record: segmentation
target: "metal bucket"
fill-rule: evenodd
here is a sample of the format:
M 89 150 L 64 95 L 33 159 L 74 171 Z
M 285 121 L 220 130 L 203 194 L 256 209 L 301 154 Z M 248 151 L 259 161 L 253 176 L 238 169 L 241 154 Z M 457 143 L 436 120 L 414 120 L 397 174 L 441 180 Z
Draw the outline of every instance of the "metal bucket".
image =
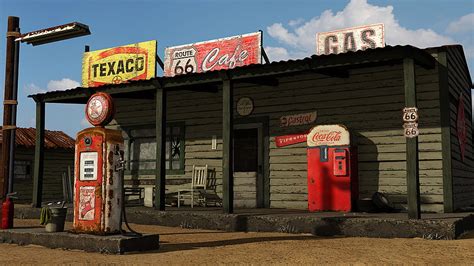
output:
M 67 208 L 62 208 L 58 207 L 60 208 L 50 208 L 51 212 L 51 216 L 50 221 L 46 224 L 45 228 L 46 232 L 60 232 L 64 231 L 65 219 L 66 221 Z

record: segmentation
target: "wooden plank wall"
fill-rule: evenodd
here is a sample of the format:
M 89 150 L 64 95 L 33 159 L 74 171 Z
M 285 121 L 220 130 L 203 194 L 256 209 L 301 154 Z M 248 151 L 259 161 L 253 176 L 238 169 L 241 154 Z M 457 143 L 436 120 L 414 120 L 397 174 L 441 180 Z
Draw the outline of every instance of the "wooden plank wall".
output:
M 45 152 L 43 194 L 43 202 L 52 201 L 59 201 L 63 200 L 62 175 L 63 172 L 67 172 L 68 167 L 70 165 L 73 176 L 74 164 L 74 150 L 52 149 L 46 149 Z M 14 187 L 14 191 L 18 192 L 19 202 L 31 202 L 32 198 L 33 184 L 33 172 L 31 172 L 31 178 L 26 180 L 15 180 Z M 31 161 L 31 171 L 33 171 L 34 163 L 34 149 L 29 150 L 22 148 L 17 150 L 15 158 L 19 160 Z
M 307 168 L 306 147 L 304 143 L 281 148 L 276 147 L 274 141 L 275 136 L 298 133 L 308 130 L 312 125 L 281 128 L 279 124 L 280 116 L 315 111 L 319 114 L 315 124 L 346 124 L 355 134 L 359 148 L 360 198 L 369 197 L 375 192 L 379 191 L 387 194 L 391 200 L 398 204 L 406 204 L 406 168 L 405 141 L 402 130 L 402 110 L 404 106 L 403 73 L 402 65 L 398 65 L 351 69 L 349 78 L 338 78 L 317 74 L 302 74 L 279 79 L 280 83 L 277 87 L 237 83 L 235 91 L 235 101 L 244 96 L 251 97 L 254 101 L 255 108 L 250 117 L 269 117 L 270 149 L 270 195 L 271 207 L 303 209 L 307 209 Z M 181 91 L 169 93 L 167 114 L 170 121 L 186 121 L 186 175 L 189 175 L 193 164 L 208 164 L 217 171 L 218 184 L 220 185 L 222 148 L 221 142 L 222 100 L 222 91 L 215 93 Z M 442 185 L 441 140 L 438 82 L 437 70 L 427 70 L 417 67 L 417 94 L 420 111 L 420 173 L 422 210 L 427 211 L 442 211 L 443 194 Z M 142 100 L 118 100 L 117 116 L 114 123 L 124 128 L 139 124 L 154 123 L 154 102 Z M 217 150 L 211 150 L 212 135 L 216 135 L 218 140 Z
M 474 204 L 474 164 L 472 116 L 471 82 L 464 55 L 461 46 L 449 46 L 447 50 L 448 80 L 450 106 L 451 136 L 451 150 L 454 203 L 454 209 L 470 206 Z M 467 141 L 464 161 L 461 160 L 460 147 L 457 135 L 457 112 L 459 96 L 462 91 L 464 95 L 465 117 L 467 129 Z

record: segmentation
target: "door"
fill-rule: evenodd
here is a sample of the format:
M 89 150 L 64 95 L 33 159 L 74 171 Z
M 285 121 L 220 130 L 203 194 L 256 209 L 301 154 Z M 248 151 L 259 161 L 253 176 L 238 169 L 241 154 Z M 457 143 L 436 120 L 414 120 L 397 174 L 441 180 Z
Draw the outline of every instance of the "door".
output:
M 251 208 L 264 207 L 264 186 L 263 163 L 263 125 L 259 123 L 253 123 L 251 124 L 238 124 L 234 126 L 234 207 L 241 208 Z

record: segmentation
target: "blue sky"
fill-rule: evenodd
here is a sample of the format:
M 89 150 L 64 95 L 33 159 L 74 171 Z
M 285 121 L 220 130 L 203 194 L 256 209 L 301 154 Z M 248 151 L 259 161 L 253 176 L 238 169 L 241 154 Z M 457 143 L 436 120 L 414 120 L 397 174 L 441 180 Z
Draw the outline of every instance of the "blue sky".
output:
M 149 40 L 158 40 L 158 53 L 163 59 L 164 47 L 207 40 L 263 30 L 264 34 L 264 47 L 272 60 L 304 57 L 315 53 L 315 33 L 335 29 L 382 22 L 385 26 L 387 45 L 410 44 L 420 47 L 426 47 L 456 43 L 463 44 L 472 76 L 474 69 L 474 0 L 465 1 L 457 0 L 380 1 L 362 0 L 305 1 L 301 0 L 283 1 L 274 0 L 252 1 L 209 0 L 205 1 L 187 0 L 164 1 L 138 0 L 93 1 L 45 0 L 41 1 L 11 0 L 0 0 L 0 75 L 4 77 L 6 18 L 11 15 L 20 17 L 21 32 L 27 32 L 75 21 L 89 24 L 92 35 L 34 47 L 26 44 L 21 45 L 20 59 L 18 125 L 22 127 L 34 127 L 35 109 L 34 101 L 25 96 L 42 91 L 66 89 L 79 86 L 81 78 L 81 60 L 85 45 L 90 45 L 93 50 Z M 46 110 L 46 129 L 62 130 L 74 137 L 77 131 L 89 125 L 84 122 L 84 106 L 48 104 Z M 0 88 L 4 87 L 3 77 L 0 81 Z M 3 89 L 0 98 L 3 102 Z

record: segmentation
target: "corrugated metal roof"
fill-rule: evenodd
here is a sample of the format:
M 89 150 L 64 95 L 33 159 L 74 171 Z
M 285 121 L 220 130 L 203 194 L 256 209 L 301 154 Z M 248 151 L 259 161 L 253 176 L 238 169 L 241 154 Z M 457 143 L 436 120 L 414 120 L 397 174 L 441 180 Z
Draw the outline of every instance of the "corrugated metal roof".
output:
M 65 149 L 74 149 L 75 144 L 75 140 L 62 131 L 57 131 L 45 130 L 45 143 L 44 145 L 46 149 L 56 149 L 60 148 Z M 16 131 L 16 145 L 22 147 L 31 148 L 35 147 L 35 143 L 36 129 L 34 128 L 18 128 L 14 131 Z M 0 126 L 0 143 L 4 142 L 3 141 L 3 132 Z
M 171 77 L 158 77 L 145 80 L 138 80 L 117 84 L 107 84 L 92 88 L 87 88 L 79 87 L 61 91 L 52 91 L 28 96 L 31 97 L 41 99 L 49 98 L 59 96 L 64 97 L 85 96 L 85 92 L 91 95 L 97 90 L 119 89 L 123 87 L 142 86 L 153 86 L 153 82 L 164 84 L 165 87 L 175 87 L 197 84 L 202 84 L 215 82 L 221 74 L 232 74 L 232 77 L 245 78 L 258 77 L 262 75 L 274 75 L 305 70 L 310 66 L 315 69 L 346 67 L 365 64 L 378 63 L 408 57 L 415 57 L 415 61 L 419 61 L 419 63 L 427 63 L 434 66 L 435 59 L 424 50 L 410 45 L 398 45 L 394 46 L 388 46 L 365 50 L 351 51 L 344 53 L 324 55 L 314 55 L 301 59 L 292 59 L 284 61 L 275 61 L 268 64 L 253 64 L 225 70 L 217 70 L 200 73 L 193 73 Z

